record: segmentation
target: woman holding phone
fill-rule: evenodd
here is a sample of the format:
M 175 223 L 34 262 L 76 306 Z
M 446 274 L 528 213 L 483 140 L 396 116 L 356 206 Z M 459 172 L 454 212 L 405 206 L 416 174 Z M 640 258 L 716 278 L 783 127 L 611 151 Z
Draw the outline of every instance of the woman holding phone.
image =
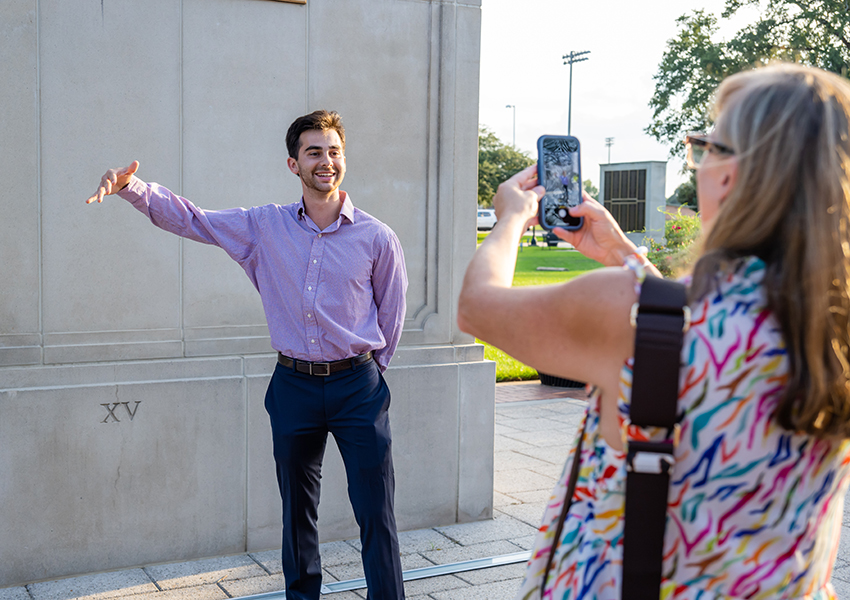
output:
M 695 170 L 703 235 L 687 291 L 692 320 L 682 348 L 678 408 L 681 436 L 669 492 L 661 598 L 678 600 L 755 598 L 824 600 L 836 598 L 830 584 L 850 466 L 850 85 L 835 74 L 795 65 L 776 65 L 731 76 L 717 89 L 714 132 L 687 137 L 689 165 Z M 556 230 L 559 236 L 607 267 L 558 285 L 511 288 L 519 237 L 535 220 L 542 191 L 532 166 L 501 185 L 494 200 L 499 224 L 480 246 L 466 273 L 459 304 L 458 326 L 545 373 L 589 382 L 594 388 L 586 414 L 576 491 L 559 538 L 553 540 L 577 443 L 545 513 L 518 599 L 620 598 L 625 466 L 620 430 L 628 418 L 635 334 L 628 317 L 647 272 L 658 274 L 600 205 L 588 197 L 570 213 L 585 218 L 579 231 Z M 544 583 L 542 573 L 551 556 L 552 567 Z

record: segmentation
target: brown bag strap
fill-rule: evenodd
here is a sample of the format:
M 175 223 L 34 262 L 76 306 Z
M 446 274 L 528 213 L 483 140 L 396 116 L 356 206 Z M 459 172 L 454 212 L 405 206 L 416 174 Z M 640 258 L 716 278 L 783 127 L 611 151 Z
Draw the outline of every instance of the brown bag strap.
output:
M 684 332 L 689 325 L 690 318 L 684 286 L 678 282 L 648 276 L 643 283 L 638 309 L 632 311 L 636 332 L 630 412 L 630 424 L 642 427 L 662 427 L 668 430 L 667 440 L 660 442 L 642 442 L 628 439 L 626 465 L 627 469 L 623 558 L 622 600 L 658 600 L 662 578 L 663 548 L 669 485 L 675 462 L 674 453 L 678 440 L 677 407 L 681 350 Z
M 573 458 L 570 477 L 566 493 L 563 501 L 562 508 L 556 528 L 551 547 L 543 574 L 540 590 L 541 598 L 545 591 L 545 587 L 552 564 L 555 553 L 558 547 L 565 520 L 572 503 L 580 468 L 583 439 L 587 424 L 587 416 L 586 414 L 579 436 L 575 454 Z

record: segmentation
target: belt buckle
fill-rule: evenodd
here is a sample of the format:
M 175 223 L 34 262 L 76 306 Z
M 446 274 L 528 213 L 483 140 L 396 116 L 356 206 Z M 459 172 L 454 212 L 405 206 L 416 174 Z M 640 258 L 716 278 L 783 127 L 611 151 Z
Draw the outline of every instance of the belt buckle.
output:
M 330 375 L 330 362 L 310 362 L 309 374 L 315 376 L 326 377 Z M 319 372 L 316 372 L 313 370 L 317 367 L 321 368 Z

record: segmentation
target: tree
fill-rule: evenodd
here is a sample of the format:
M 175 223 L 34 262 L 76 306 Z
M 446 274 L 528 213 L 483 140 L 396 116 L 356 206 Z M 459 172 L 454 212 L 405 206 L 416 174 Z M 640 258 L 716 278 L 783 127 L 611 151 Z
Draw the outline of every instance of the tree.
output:
M 705 131 L 711 127 L 710 100 L 717 86 L 726 76 L 776 60 L 795 62 L 819 67 L 847 77 L 850 60 L 850 9 L 846 0 L 762 0 L 763 8 L 756 22 L 743 28 L 727 41 L 714 41 L 718 30 L 717 17 L 700 10 L 678 18 L 679 34 L 669 41 L 655 77 L 655 91 L 649 103 L 654 112 L 652 121 L 645 131 L 661 142 L 673 144 L 671 156 L 683 156 L 684 148 L 680 143 L 688 131 Z M 759 5 L 759 0 L 727 0 L 721 18 L 728 19 L 744 6 Z
M 490 130 L 484 126 L 479 126 L 478 205 L 482 207 L 492 206 L 492 200 L 500 183 L 535 162 L 528 154 L 517 150 L 512 146 L 505 144 Z
M 598 192 L 599 194 L 598 188 L 595 187 L 590 179 L 583 180 L 583 187 L 585 192 L 594 199 L 598 199 Z
M 694 210 L 698 210 L 696 191 L 695 171 L 692 171 L 688 180 L 678 186 L 670 200 L 693 209 Z

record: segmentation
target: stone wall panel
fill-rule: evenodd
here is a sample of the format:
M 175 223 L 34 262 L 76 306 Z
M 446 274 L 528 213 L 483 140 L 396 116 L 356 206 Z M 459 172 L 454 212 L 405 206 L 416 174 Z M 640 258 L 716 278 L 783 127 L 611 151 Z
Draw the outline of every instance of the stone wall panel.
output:
M 73 357 L 74 350 L 62 353 L 61 361 L 139 358 L 138 352 L 120 349 L 122 343 L 141 344 L 160 341 L 155 331 L 170 330 L 169 338 L 179 341 L 179 241 L 153 228 L 135 210 L 118 198 L 108 197 L 103 205 L 85 206 L 84 201 L 93 191 L 106 168 L 124 166 L 137 158 L 145 171 L 159 173 L 163 180 L 176 180 L 179 172 L 180 143 L 179 96 L 180 6 L 169 0 L 154 0 L 141 4 L 129 0 L 81 5 L 54 0 L 39 1 L 40 137 L 43 270 L 43 325 L 45 334 L 67 334 L 76 340 L 60 344 L 45 340 L 45 345 L 79 346 L 84 355 L 92 332 L 122 332 L 101 355 Z M 179 346 L 168 350 L 160 346 L 142 356 L 181 355 Z
M 218 378 L 53 388 L 31 388 L 0 391 L 0 481 L 0 504 L 3 508 L 0 530 L 0 586 L 30 580 L 111 569 L 131 565 L 236 552 L 244 550 L 245 412 L 242 377 Z
M 38 139 L 38 110 L 37 3 L 33 0 L 13 0 L 5 4 L 0 22 L 0 68 L 0 82 L 16 82 L 16 85 L 0 84 L 0 180 L 4 183 L 0 196 L 0 207 L 3 217 L 0 222 L 0 305 L 0 366 L 41 362 L 41 351 L 39 298 L 40 284 L 40 230 Z

